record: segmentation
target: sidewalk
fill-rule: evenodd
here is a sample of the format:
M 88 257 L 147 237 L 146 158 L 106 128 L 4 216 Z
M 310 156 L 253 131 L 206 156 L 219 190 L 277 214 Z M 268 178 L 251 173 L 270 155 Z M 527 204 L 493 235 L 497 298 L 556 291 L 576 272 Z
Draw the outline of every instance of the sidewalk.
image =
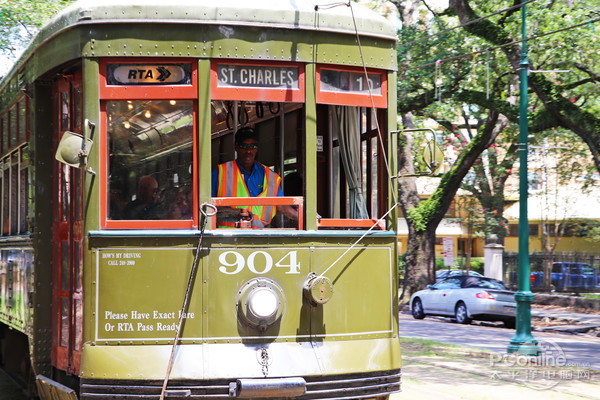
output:
M 575 333 L 586 332 L 595 328 L 600 328 L 600 314 L 595 314 L 577 313 L 568 311 L 547 309 L 545 308 L 537 308 L 534 304 L 532 307 L 532 317 L 539 318 L 543 318 L 555 320 L 553 324 L 547 327 L 536 327 L 535 330 L 540 331 L 554 331 L 564 333 Z M 556 324 L 556 320 L 560 321 L 560 320 L 564 321 L 564 324 Z
M 391 396 L 391 400 L 417 399 L 422 400 L 456 399 L 491 400 L 523 399 L 532 400 L 570 400 L 585 399 L 600 400 L 600 372 L 565 367 L 558 370 L 538 365 L 521 362 L 508 358 L 500 361 L 501 355 L 462 347 L 450 346 L 408 339 L 403 339 L 402 392 Z
M 515 381 L 511 382 L 506 380 L 495 379 L 494 371 L 470 370 L 467 366 L 467 359 L 461 362 L 442 360 L 430 360 L 419 358 L 405 357 L 402 372 L 402 392 L 391 396 L 391 400 L 417 399 L 422 400 L 452 400 L 456 399 L 491 400 L 523 399 L 532 400 L 566 400 L 589 399 L 596 400 L 600 399 L 600 382 L 597 374 L 592 376 L 586 381 L 559 381 L 556 386 L 549 389 L 537 389 Z
M 402 392 L 391 396 L 391 400 L 417 399 L 422 400 L 456 400 L 460 399 L 487 400 L 600 400 L 600 371 L 590 370 L 568 366 L 544 365 L 544 359 L 539 359 L 489 352 L 473 348 L 455 346 L 402 337 L 401 342 L 403 363 L 402 370 Z M 551 331 L 572 334 L 600 327 L 600 314 L 587 314 L 543 308 L 538 308 L 533 305 L 532 310 L 532 317 L 541 319 L 540 323 L 535 327 L 535 331 Z

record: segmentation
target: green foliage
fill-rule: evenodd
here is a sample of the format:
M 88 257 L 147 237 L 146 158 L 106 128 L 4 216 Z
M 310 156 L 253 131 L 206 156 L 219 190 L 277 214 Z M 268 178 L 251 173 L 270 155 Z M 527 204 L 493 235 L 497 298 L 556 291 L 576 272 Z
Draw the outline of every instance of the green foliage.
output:
M 446 29 L 460 24 L 454 13 L 446 12 L 433 16 L 429 13 L 419 13 L 412 24 L 403 26 L 399 34 L 398 58 L 399 68 L 398 90 L 399 112 L 412 111 L 426 118 L 439 119 L 440 114 L 445 113 L 444 118 L 453 121 L 460 114 L 464 101 L 458 100 L 466 91 L 485 94 L 482 99 L 472 99 L 489 107 L 493 102 L 504 101 L 519 94 L 509 86 L 515 83 L 517 76 L 502 49 L 492 49 L 495 44 L 483 39 L 490 37 L 492 31 L 497 31 L 500 36 L 507 34 L 518 40 L 521 35 L 521 14 L 519 9 L 485 18 L 485 23 L 469 32 L 464 29 L 457 29 L 438 34 Z M 594 66 L 600 64 L 600 52 L 597 30 L 598 22 L 571 29 L 565 28 L 594 20 L 594 0 L 556 1 L 547 0 L 528 5 L 528 35 L 535 38 L 528 42 L 529 61 L 533 69 L 548 71 L 530 74 L 533 79 L 538 74 L 549 80 L 551 95 L 571 99 L 574 105 L 598 118 L 600 107 L 597 75 L 594 71 Z M 515 4 L 508 1 L 492 2 L 473 0 L 468 2 L 478 16 L 488 15 Z M 533 121 L 545 113 L 541 99 L 531 92 L 530 101 L 530 116 Z M 478 119 L 485 117 L 486 109 L 479 109 Z M 545 34 L 565 29 L 550 35 Z M 517 106 L 513 99 L 512 108 Z
M 600 299 L 600 294 L 582 293 L 580 295 L 586 298 L 595 299 Z
M 438 211 L 439 207 L 439 203 L 435 201 L 435 199 L 431 198 L 420 202 L 416 207 L 410 208 L 407 212 L 407 217 L 414 226 L 417 231 L 425 231 L 429 223 L 432 218 Z
M 599 225 L 588 229 L 587 231 L 586 240 L 591 242 L 598 243 L 600 242 L 600 225 Z
M 34 0 L 8 0 L 0 3 L 0 52 L 12 52 L 24 46 L 33 36 L 41 26 L 59 11 L 72 2 L 72 0 L 46 0 L 42 1 Z
M 400 284 L 403 281 L 405 273 L 406 263 L 406 253 L 403 254 L 398 256 L 398 274 Z
M 501 115 L 492 128 L 502 131 L 493 145 L 482 153 L 461 187 L 477 197 L 480 219 L 475 224 L 476 233 L 486 237 L 492 234 L 502 237 L 506 235 L 506 221 L 502 216 L 504 205 L 504 185 L 516 161 L 518 124 L 518 76 L 508 50 L 497 45 L 521 38 L 521 9 L 491 15 L 515 4 L 509 1 L 491 2 L 480 0 L 464 0 L 476 13 L 469 18 L 488 16 L 481 23 L 458 29 L 447 30 L 461 24 L 454 9 L 434 15 L 424 9 L 417 9 L 411 15 L 403 14 L 405 23 L 399 33 L 398 60 L 398 112 L 409 113 L 415 126 L 432 125 L 432 121 L 438 122 L 438 138 L 455 157 L 457 163 L 463 162 L 459 156 L 469 144 L 478 142 L 482 130 L 497 112 Z M 597 21 L 575 28 L 571 27 L 596 18 L 594 0 L 544 0 L 527 5 L 530 68 L 543 71 L 530 73 L 530 79 L 545 91 L 541 96 L 530 90 L 529 127 L 532 145 L 541 146 L 552 137 L 553 141 L 562 140 L 563 156 L 565 163 L 561 168 L 566 178 L 575 174 L 588 178 L 587 184 L 593 184 L 593 172 L 600 165 L 590 157 L 590 151 L 579 136 L 590 135 L 586 143 L 598 147 L 600 140 L 597 129 L 600 116 L 600 93 L 597 89 L 599 80 L 594 66 L 600 64 L 600 49 L 597 32 Z M 424 231 L 436 213 L 443 212 L 438 201 L 429 199 L 408 210 L 408 218 L 418 232 Z M 576 136 L 557 126 L 562 118 L 555 113 L 564 111 L 588 132 L 578 131 Z M 440 187 L 450 183 L 442 179 Z M 555 109 L 546 108 L 549 101 Z
M 446 269 L 466 269 L 467 257 L 454 257 L 454 265 L 450 267 L 450 268 L 444 265 L 444 258 L 436 258 L 435 263 L 435 271 Z M 484 259 L 481 257 L 472 257 L 470 260 L 470 271 L 474 271 L 483 274 L 484 268 Z
M 482 257 L 478 257 L 476 258 L 472 258 L 471 261 L 471 270 L 478 272 L 482 274 L 483 274 L 484 268 L 484 260 Z

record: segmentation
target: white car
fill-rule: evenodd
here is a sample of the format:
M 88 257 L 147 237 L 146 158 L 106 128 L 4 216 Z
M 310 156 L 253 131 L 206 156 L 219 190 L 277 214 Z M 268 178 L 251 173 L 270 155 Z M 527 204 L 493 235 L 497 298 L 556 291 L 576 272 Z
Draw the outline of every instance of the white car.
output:
M 507 328 L 515 328 L 515 318 L 516 304 L 513 291 L 508 290 L 502 282 L 491 278 L 470 276 L 457 276 L 444 279 L 433 285 L 429 285 L 427 289 L 419 291 L 413 294 L 410 301 L 411 313 L 415 319 L 422 319 L 428 315 L 434 315 L 452 317 L 459 323 L 468 324 L 473 320 L 502 321 Z

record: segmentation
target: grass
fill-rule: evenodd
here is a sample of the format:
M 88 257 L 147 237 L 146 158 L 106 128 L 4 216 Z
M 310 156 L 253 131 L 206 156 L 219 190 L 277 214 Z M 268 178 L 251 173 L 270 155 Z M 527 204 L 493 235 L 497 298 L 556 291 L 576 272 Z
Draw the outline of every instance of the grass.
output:
M 457 345 L 445 344 L 429 340 L 412 338 L 400 338 L 400 343 L 403 355 L 413 357 L 436 357 L 459 358 L 464 358 L 465 356 L 474 357 L 489 358 L 489 353 L 481 350 L 469 348 Z
M 580 295 L 583 297 L 595 299 L 600 299 L 600 294 L 595 294 L 585 293 Z

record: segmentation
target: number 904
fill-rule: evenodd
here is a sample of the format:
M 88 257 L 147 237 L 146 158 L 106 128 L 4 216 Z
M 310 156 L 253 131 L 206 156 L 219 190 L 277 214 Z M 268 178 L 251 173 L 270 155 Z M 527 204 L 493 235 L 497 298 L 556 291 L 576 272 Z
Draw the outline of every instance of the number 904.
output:
M 262 275 L 271 271 L 273 267 L 282 268 L 287 268 L 286 274 L 300 274 L 300 264 L 297 259 L 297 251 L 290 251 L 275 263 L 272 255 L 267 252 L 258 250 L 251 253 L 246 257 L 238 251 L 225 251 L 219 255 L 219 271 L 225 274 L 232 275 L 238 274 L 246 267 L 254 274 Z

